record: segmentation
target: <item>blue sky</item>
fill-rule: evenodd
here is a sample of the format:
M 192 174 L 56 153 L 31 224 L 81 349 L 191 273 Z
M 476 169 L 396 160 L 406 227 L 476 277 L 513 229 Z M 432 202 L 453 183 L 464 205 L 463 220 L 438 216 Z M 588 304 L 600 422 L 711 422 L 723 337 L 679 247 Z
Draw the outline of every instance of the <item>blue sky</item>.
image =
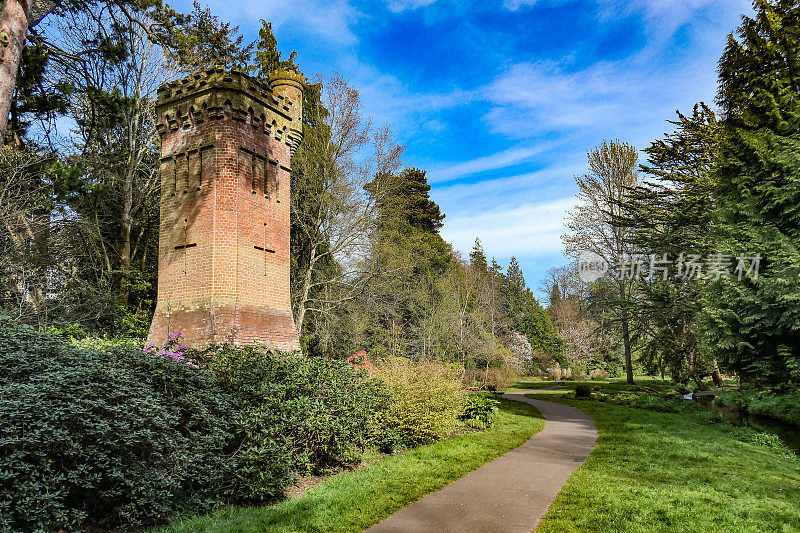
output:
M 642 149 L 667 130 L 677 108 L 688 112 L 696 101 L 714 102 L 717 66 L 727 35 L 738 25 L 741 14 L 750 11 L 750 0 L 490 0 L 459 2 L 448 0 L 394 0 L 363 2 L 355 0 L 206 0 L 213 13 L 240 26 L 247 39 L 255 39 L 262 18 L 271 22 L 282 51 L 298 50 L 297 62 L 308 77 L 339 72 L 362 94 L 367 112 L 379 123 L 389 123 L 406 150 L 403 163 L 427 170 L 433 196 L 446 214 L 443 236 L 465 254 L 479 236 L 489 257 L 495 256 L 504 267 L 513 254 L 519 259 L 529 285 L 536 288 L 549 267 L 565 264 L 561 242 L 565 215 L 575 203 L 574 175 L 586 171 L 586 151 L 607 139 L 622 139 Z M 188 10 L 190 2 L 181 0 L 176 6 Z

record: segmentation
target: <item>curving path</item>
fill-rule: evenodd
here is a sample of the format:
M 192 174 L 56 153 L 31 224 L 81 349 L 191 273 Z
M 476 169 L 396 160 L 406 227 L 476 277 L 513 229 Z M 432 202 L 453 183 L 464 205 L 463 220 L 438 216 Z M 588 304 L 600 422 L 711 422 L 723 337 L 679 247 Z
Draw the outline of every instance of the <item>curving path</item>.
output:
M 546 427 L 522 445 L 445 487 L 404 508 L 366 531 L 373 533 L 427 533 L 532 532 L 567 479 L 588 457 L 595 445 L 597 434 L 593 421 L 576 408 L 560 404 L 526 398 L 524 394 L 536 391 L 528 390 L 503 394 L 504 398 L 525 402 L 537 408 L 546 420 Z

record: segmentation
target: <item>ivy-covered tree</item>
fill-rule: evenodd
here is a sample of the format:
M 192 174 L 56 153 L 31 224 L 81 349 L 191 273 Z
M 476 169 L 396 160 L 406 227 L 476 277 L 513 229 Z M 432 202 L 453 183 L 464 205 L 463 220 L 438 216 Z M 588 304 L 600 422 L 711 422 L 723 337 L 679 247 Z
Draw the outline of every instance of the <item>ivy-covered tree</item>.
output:
M 754 17 L 745 17 L 735 36 L 730 34 L 720 65 L 718 101 L 724 114 L 719 151 L 719 161 L 715 174 L 717 184 L 713 234 L 717 251 L 730 257 L 733 276 L 720 279 L 709 286 L 704 303 L 704 324 L 707 349 L 728 366 L 738 371 L 744 379 L 769 383 L 800 382 L 800 208 L 800 29 L 800 4 L 795 0 L 756 0 Z M 747 271 L 760 253 L 758 277 L 745 275 L 739 280 L 734 267 Z
M 447 325 L 452 309 L 446 300 L 452 287 L 446 282 L 446 274 L 452 269 L 459 270 L 453 263 L 453 252 L 438 232 L 443 217 L 438 206 L 429 196 L 430 187 L 424 170 L 406 169 L 396 174 L 379 176 L 367 185 L 367 190 L 378 195 L 376 202 L 378 210 L 375 229 L 370 238 L 370 252 L 364 275 L 374 276 L 359 304 L 363 325 L 359 335 L 363 340 L 364 346 L 376 353 L 426 358 L 450 358 L 454 350 Z M 462 268 L 454 277 L 464 280 L 465 276 Z

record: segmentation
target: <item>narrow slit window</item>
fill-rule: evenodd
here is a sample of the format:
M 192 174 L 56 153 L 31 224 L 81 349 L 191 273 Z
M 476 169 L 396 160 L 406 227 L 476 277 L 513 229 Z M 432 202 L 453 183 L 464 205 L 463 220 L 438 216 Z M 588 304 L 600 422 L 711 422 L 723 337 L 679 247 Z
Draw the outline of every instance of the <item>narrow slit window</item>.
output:
M 267 225 L 265 222 L 263 225 L 263 246 L 255 245 L 254 246 L 255 249 L 263 252 L 263 266 L 264 276 L 268 275 L 267 268 L 268 263 L 267 258 L 269 254 L 274 254 L 275 250 L 267 248 Z

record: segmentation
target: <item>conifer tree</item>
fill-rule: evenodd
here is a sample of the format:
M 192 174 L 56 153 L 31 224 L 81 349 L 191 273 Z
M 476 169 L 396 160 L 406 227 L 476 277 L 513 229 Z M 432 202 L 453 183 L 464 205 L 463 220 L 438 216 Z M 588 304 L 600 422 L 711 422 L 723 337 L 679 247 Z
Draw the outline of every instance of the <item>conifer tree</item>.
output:
M 392 213 L 401 214 L 404 221 L 421 231 L 433 234 L 441 229 L 445 215 L 441 213 L 439 206 L 429 198 L 431 187 L 427 180 L 426 171 L 414 168 L 407 168 L 395 176 L 384 176 L 386 193 L 379 200 L 379 208 L 383 214 Z M 368 190 L 374 191 L 378 184 L 377 179 L 369 185 Z
M 718 147 L 719 124 L 713 111 L 703 103 L 694 106 L 693 113 L 688 116 L 678 112 L 678 119 L 668 122 L 676 127 L 674 131 L 655 141 L 645 151 L 649 159 L 640 169 L 652 178 L 633 189 L 624 205 L 623 214 L 614 223 L 628 229 L 627 238 L 634 246 L 662 263 L 653 263 L 658 268 L 669 268 L 668 275 L 663 277 L 658 270 L 637 286 L 640 297 L 632 301 L 639 315 L 646 317 L 647 334 L 641 352 L 646 364 L 652 368 L 666 368 L 678 379 L 692 379 L 699 384 L 701 375 L 711 372 L 718 386 L 722 386 L 722 380 L 715 361 L 701 355 L 697 339 L 698 331 L 697 316 L 700 306 L 700 293 L 706 281 L 686 274 L 685 263 L 693 256 L 705 257 L 711 252 L 708 231 L 712 223 L 712 210 L 714 202 L 714 164 Z
M 488 268 L 487 259 L 479 238 L 476 238 L 473 248 L 469 256 L 471 266 L 480 273 L 488 273 Z
M 512 256 L 506 274 L 502 280 L 501 291 L 506 301 L 507 313 L 515 329 L 527 337 L 533 349 L 552 355 L 558 354 L 561 344 L 557 332 L 549 316 L 536 299 L 526 284 L 522 270 L 516 258 Z
M 757 277 L 725 277 L 710 285 L 705 303 L 704 318 L 707 347 L 746 379 L 774 383 L 783 381 L 800 382 L 800 262 L 800 145 L 800 4 L 795 0 L 756 0 L 754 17 L 745 17 L 735 36 L 730 35 L 720 65 L 720 87 L 718 100 L 725 114 L 716 179 L 718 183 L 714 238 L 718 241 L 718 252 L 732 257 L 732 267 L 749 268 L 753 262 L 746 259 L 740 266 L 736 256 L 762 256 Z

